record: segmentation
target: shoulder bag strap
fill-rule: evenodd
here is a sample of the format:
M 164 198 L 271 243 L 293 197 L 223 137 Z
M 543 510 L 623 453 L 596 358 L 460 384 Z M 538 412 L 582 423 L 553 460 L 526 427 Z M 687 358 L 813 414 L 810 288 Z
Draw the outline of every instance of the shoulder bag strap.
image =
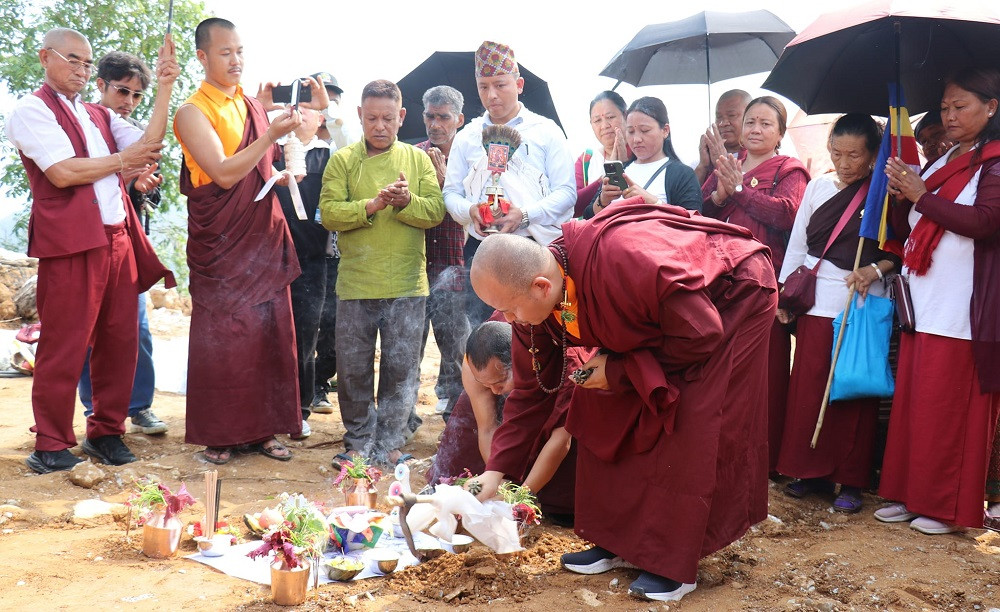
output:
M 849 220 L 858 209 L 860 205 L 867 195 L 870 184 L 870 177 L 865 183 L 857 192 L 848 205 L 831 234 L 817 263 L 812 270 L 817 270 L 824 256 L 833 243 L 843 230 Z
M 671 162 L 672 160 L 668 158 L 656 171 L 650 178 L 647 182 L 643 187 L 643 189 L 648 189 L 653 182 L 665 169 Z

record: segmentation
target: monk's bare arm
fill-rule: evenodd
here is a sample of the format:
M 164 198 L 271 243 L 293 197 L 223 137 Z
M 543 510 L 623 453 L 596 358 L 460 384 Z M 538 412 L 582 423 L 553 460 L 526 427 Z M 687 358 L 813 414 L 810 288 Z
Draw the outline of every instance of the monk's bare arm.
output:
M 496 414 L 497 399 L 490 389 L 476 381 L 467 362 L 463 360 L 462 371 L 462 379 L 463 387 L 469 398 L 477 424 L 479 449 L 484 461 L 488 461 L 493 437 L 498 425 Z
M 524 486 L 536 493 L 542 489 L 551 479 L 571 449 L 572 438 L 563 426 L 554 429 L 540 452 L 524 482 Z
M 185 104 L 178 109 L 175 119 L 175 127 L 179 137 L 193 157 L 197 165 L 219 186 L 225 189 L 231 188 L 248 174 L 279 138 L 293 129 L 300 121 L 285 115 L 276 118 L 265 133 L 248 146 L 229 157 L 225 156 L 222 143 L 208 119 L 196 106 Z

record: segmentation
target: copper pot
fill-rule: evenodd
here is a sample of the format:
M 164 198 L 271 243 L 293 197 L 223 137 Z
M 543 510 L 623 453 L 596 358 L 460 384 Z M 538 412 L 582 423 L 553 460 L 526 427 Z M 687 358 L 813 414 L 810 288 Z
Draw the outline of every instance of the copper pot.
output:
M 377 501 L 377 492 L 367 479 L 354 479 L 345 490 L 345 506 L 364 506 L 370 509 L 374 509 Z
M 274 603 L 281 606 L 293 606 L 303 604 L 306 598 L 309 579 L 311 575 L 309 561 L 304 561 L 302 566 L 295 569 L 282 569 L 280 564 L 272 564 L 270 568 L 271 578 L 271 592 Z
M 142 551 L 145 556 L 155 559 L 161 559 L 171 557 L 176 552 L 181 535 L 182 525 L 176 517 L 172 517 L 169 521 L 164 522 L 162 514 L 156 514 L 143 527 L 143 542 Z

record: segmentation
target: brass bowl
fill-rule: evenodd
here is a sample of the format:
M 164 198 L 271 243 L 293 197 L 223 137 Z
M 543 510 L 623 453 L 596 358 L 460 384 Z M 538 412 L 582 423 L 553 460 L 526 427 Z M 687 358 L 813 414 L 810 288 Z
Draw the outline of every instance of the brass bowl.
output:
M 430 560 L 435 559 L 441 556 L 447 552 L 444 548 L 437 547 L 433 548 L 418 548 L 417 551 L 419 557 L 426 560 Z
M 397 568 L 400 557 L 398 553 L 387 550 L 372 551 L 370 558 L 373 566 L 372 570 L 384 575 L 392 572 Z
M 349 581 L 359 574 L 364 568 L 364 564 L 358 560 L 343 558 L 336 558 L 324 563 L 329 579 L 336 581 Z

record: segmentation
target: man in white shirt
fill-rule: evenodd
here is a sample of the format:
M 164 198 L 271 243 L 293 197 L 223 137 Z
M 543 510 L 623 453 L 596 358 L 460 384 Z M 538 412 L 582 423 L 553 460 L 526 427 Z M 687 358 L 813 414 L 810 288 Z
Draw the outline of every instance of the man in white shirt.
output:
M 486 40 L 476 52 L 476 80 L 480 99 L 486 110 L 483 116 L 472 120 L 456 137 L 448 161 L 447 173 L 443 192 L 447 209 L 455 221 L 465 226 L 469 234 L 465 249 L 465 265 L 469 267 L 480 242 L 488 231 L 521 234 L 546 245 L 561 234 L 561 224 L 570 220 L 576 200 L 576 192 L 573 162 L 565 137 L 559 127 L 551 120 L 529 111 L 517 100 L 524 84 L 512 49 L 506 45 Z M 492 226 L 485 225 L 477 207 L 486 200 L 483 181 L 470 180 L 478 172 L 484 172 L 486 152 L 482 143 L 482 129 L 491 124 L 509 125 L 521 134 L 522 143 L 510 158 L 518 157 L 540 175 L 540 189 L 532 196 L 525 196 L 506 188 L 504 197 L 510 201 L 510 210 Z M 487 319 L 492 311 L 469 289 L 467 293 L 469 318 L 473 327 Z M 480 184 L 481 188 L 470 194 L 470 186 Z M 501 177 L 502 184 L 508 177 Z
M 29 178 L 33 198 L 27 254 L 39 258 L 37 293 L 38 311 L 45 330 L 38 342 L 32 396 L 36 435 L 35 451 L 25 461 L 37 473 L 69 469 L 81 460 L 67 450 L 77 444 L 72 425 L 77 383 L 90 345 L 94 411 L 88 419 L 83 451 L 106 464 L 119 465 L 137 460 L 121 439 L 129 404 L 138 348 L 137 295 L 162 277 L 173 287 L 173 275 L 162 266 L 145 236 L 125 190 L 122 172 L 149 178 L 155 170 L 166 126 L 170 92 L 179 72 L 169 34 L 160 50 L 156 71 L 159 87 L 148 127 L 144 132 L 105 107 L 84 102 L 81 95 L 94 69 L 91 45 L 81 33 L 60 27 L 46 33 L 39 55 L 46 79 L 40 90 L 19 100 L 6 125 L 7 136 L 18 149 Z

